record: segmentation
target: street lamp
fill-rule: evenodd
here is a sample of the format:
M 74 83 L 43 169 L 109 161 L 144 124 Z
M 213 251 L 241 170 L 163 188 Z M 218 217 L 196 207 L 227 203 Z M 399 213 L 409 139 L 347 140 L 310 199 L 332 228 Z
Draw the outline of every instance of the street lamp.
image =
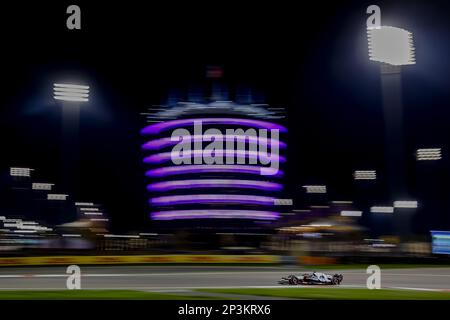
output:
M 78 170 L 79 158 L 79 128 L 80 108 L 81 104 L 89 101 L 89 93 L 90 87 L 86 85 L 63 83 L 53 83 L 53 98 L 62 104 L 62 145 L 61 152 L 62 172 L 63 184 L 66 190 L 71 190 L 76 197 L 78 189 L 78 178 L 79 174 Z

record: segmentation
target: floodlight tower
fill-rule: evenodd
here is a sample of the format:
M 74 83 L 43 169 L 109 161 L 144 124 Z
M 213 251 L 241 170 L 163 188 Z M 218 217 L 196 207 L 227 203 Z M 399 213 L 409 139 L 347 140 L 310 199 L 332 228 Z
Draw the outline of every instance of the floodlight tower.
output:
M 62 102 L 62 146 L 61 150 L 62 172 L 62 183 L 66 190 L 72 192 L 76 197 L 78 190 L 78 184 L 79 144 L 79 126 L 80 108 L 81 104 L 89 101 L 89 86 L 84 85 L 70 84 L 55 83 L 53 89 L 54 95 L 54 99 Z
M 399 198 L 408 198 L 406 183 L 406 177 L 404 151 L 403 116 L 401 86 L 401 70 L 402 66 L 415 64 L 415 52 L 412 33 L 400 28 L 388 26 L 376 26 L 367 29 L 370 60 L 380 62 L 380 68 L 385 128 L 387 166 L 390 195 L 393 201 Z M 410 230 L 410 217 L 406 218 L 399 217 L 398 224 L 400 234 L 407 234 Z

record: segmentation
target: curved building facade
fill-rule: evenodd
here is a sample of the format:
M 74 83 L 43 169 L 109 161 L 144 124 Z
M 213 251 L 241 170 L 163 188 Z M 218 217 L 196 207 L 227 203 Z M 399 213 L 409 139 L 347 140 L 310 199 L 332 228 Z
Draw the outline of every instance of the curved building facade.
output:
M 145 114 L 150 122 L 140 131 L 146 141 L 142 146 L 148 182 L 147 189 L 149 194 L 150 216 L 152 220 L 165 221 L 210 220 L 220 224 L 232 221 L 247 222 L 277 220 L 280 215 L 277 201 L 282 195 L 286 144 L 283 140 L 288 130 L 280 123 L 284 116 L 279 109 L 272 109 L 266 104 L 240 104 L 229 101 L 212 101 L 207 103 L 189 102 L 179 102 L 158 108 Z

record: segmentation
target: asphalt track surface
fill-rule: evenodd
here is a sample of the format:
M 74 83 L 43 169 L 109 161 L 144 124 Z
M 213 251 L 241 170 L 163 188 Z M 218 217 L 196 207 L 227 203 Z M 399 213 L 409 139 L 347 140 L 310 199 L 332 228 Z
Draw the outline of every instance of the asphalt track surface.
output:
M 298 274 L 312 270 L 295 267 L 230 267 L 196 266 L 81 266 L 81 289 L 125 289 L 166 292 L 184 291 L 199 288 L 206 288 L 285 287 L 277 284 L 281 276 L 292 274 Z M 66 289 L 67 274 L 66 267 L 60 266 L 53 267 L 0 267 L 0 290 L 39 290 Z M 382 269 L 381 288 L 391 288 L 429 290 L 450 290 L 450 268 L 439 268 L 392 269 Z M 344 277 L 341 287 L 365 287 L 368 275 L 364 269 L 354 269 L 352 270 L 326 270 L 325 273 L 342 273 Z

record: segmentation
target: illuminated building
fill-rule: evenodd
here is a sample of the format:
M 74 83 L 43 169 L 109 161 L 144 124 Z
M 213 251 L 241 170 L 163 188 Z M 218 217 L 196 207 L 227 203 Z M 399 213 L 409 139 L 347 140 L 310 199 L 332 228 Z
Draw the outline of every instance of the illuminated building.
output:
M 142 146 L 148 182 L 147 189 L 149 193 L 150 216 L 152 220 L 179 222 L 196 221 L 203 219 L 224 223 L 235 221 L 252 223 L 254 221 L 274 221 L 280 217 L 280 201 L 283 189 L 283 164 L 286 160 L 284 155 L 287 145 L 283 142 L 287 129 L 279 123 L 284 117 L 282 108 L 271 108 L 265 104 L 243 103 L 217 98 L 217 94 L 212 98 L 201 101 L 176 101 L 162 106 L 152 107 L 146 114 L 147 124 L 140 132 L 145 138 L 145 142 Z M 178 159 L 180 163 L 174 163 L 174 148 L 185 138 L 194 147 L 181 153 Z M 205 160 L 205 153 L 212 141 L 223 147 L 215 148 L 210 154 L 218 161 L 211 163 Z M 273 161 L 276 154 L 279 167 L 270 174 L 264 173 L 273 163 L 268 164 L 270 157 Z M 190 135 L 170 139 L 174 131 L 180 129 L 188 131 Z M 195 125 L 201 123 L 202 132 L 196 131 Z M 267 136 L 260 136 L 261 130 L 267 130 Z M 231 129 L 236 135 L 227 134 Z M 256 132 L 257 136 L 252 135 L 249 130 Z M 274 136 L 275 130 L 279 133 L 278 137 Z M 238 148 L 239 143 L 244 149 Z M 265 146 L 267 152 L 262 152 Z

